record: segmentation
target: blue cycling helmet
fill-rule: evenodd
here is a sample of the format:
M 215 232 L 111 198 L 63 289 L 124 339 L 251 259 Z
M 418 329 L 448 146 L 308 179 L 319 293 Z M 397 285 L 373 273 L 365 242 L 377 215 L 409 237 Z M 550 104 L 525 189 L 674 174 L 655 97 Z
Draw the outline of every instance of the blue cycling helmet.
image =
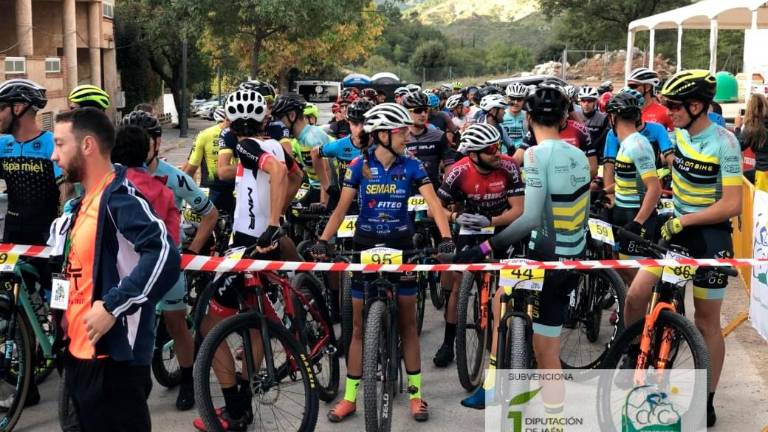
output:
M 645 100 L 643 95 L 638 91 L 637 90 L 628 87 L 621 89 L 618 93 L 618 94 L 622 94 L 623 93 L 629 94 L 634 97 L 637 101 L 638 106 L 642 107 L 644 104 Z
M 430 94 L 428 97 L 428 103 L 430 108 L 436 109 L 439 107 L 440 99 L 438 95 L 434 94 Z

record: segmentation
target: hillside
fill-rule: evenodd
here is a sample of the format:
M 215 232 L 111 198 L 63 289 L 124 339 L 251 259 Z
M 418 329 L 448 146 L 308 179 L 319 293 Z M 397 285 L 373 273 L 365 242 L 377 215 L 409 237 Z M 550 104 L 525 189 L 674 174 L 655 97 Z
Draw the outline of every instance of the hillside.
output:
M 488 18 L 492 21 L 512 22 L 538 11 L 537 0 L 410 0 L 405 2 L 404 15 L 415 14 L 418 20 L 426 24 L 435 24 L 442 25 L 451 24 L 457 21 L 481 17 Z

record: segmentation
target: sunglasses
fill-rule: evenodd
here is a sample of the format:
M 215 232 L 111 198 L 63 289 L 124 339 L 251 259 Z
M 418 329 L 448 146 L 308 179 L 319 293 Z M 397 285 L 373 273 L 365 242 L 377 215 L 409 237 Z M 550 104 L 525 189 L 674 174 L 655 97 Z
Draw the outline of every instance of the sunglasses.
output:
M 664 99 L 662 103 L 668 110 L 673 111 L 677 111 L 683 109 L 685 105 L 684 103 L 667 99 Z
M 401 128 L 390 129 L 390 132 L 392 135 L 403 134 L 408 132 L 408 128 L 404 127 L 399 127 Z
M 524 99 L 522 98 L 509 98 L 509 101 L 512 103 L 519 103 L 524 101 Z
M 480 153 L 488 155 L 494 155 L 498 153 L 500 149 L 500 145 L 501 144 L 498 143 L 491 145 L 483 149 Z
M 408 110 L 412 113 L 417 114 L 422 114 L 427 112 L 428 108 L 420 107 L 416 108 L 411 108 Z

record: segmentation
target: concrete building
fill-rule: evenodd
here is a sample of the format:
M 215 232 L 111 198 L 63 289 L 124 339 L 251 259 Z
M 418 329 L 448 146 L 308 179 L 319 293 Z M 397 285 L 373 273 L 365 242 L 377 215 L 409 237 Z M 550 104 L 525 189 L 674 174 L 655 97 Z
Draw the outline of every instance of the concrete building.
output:
M 37 82 L 47 88 L 48 104 L 38 117 L 44 128 L 50 128 L 55 114 L 68 108 L 66 97 L 73 88 L 80 84 L 92 84 L 103 87 L 113 99 L 110 115 L 114 115 L 114 105 L 118 100 L 120 82 L 116 64 L 116 55 L 113 20 L 114 16 L 114 0 L 0 0 L 1 22 L 0 26 L 6 31 L 0 32 L 0 82 L 11 78 L 26 78 Z

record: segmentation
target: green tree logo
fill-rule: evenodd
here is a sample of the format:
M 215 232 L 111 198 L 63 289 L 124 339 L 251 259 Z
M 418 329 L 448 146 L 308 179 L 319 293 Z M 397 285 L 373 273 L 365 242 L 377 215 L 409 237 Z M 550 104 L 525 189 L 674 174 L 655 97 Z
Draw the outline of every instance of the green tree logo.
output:
M 513 411 L 511 407 L 518 405 L 523 405 L 528 403 L 532 399 L 541 391 L 543 387 L 539 387 L 538 389 L 518 394 L 511 399 L 508 404 L 510 408 L 508 412 L 507 419 L 512 420 L 513 432 L 522 432 L 522 425 L 523 411 Z

